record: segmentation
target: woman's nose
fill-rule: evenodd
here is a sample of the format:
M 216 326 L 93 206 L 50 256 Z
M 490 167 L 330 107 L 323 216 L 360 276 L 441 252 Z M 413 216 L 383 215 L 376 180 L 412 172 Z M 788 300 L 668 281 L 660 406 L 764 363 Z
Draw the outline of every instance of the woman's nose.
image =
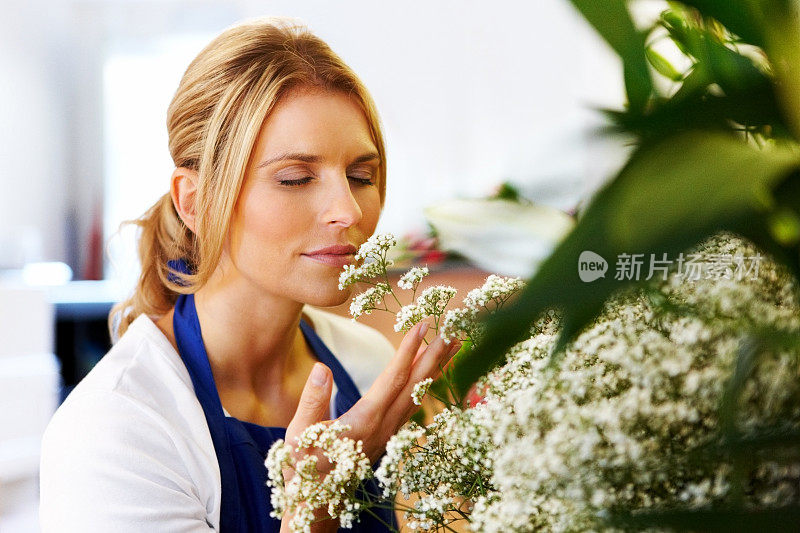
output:
M 362 211 L 350 187 L 349 180 L 345 176 L 344 180 L 337 180 L 337 184 L 330 188 L 328 207 L 325 213 L 325 222 L 329 224 L 337 224 L 345 227 L 349 227 L 359 222 L 362 217 Z

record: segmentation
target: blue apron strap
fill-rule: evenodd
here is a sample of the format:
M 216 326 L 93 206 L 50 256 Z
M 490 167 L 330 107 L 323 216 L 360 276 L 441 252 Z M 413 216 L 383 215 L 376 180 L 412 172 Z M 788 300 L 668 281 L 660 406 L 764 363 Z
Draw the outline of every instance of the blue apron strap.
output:
M 335 398 L 335 413 L 338 418 L 351 408 L 361 397 L 360 393 L 352 379 L 338 360 L 310 325 L 301 319 L 300 327 L 312 350 L 320 361 L 327 365 L 332 371 L 336 384 L 339 389 Z M 354 532 L 378 532 L 389 531 L 384 524 L 389 524 L 394 530 L 399 529 L 393 508 L 377 507 L 372 510 L 379 517 L 377 518 L 365 512 L 360 513 L 360 521 L 354 524 Z M 367 501 L 374 500 L 383 500 L 382 491 L 376 478 L 371 478 L 358 492 L 359 496 Z M 372 468 L 376 470 L 385 453 L 378 458 Z M 342 527 L 338 531 L 345 531 Z M 385 503 L 391 503 L 390 499 Z
M 220 531 L 225 533 L 277 531 L 281 522 L 269 517 L 270 505 L 263 460 L 267 449 L 276 438 L 285 438 L 285 428 L 262 427 L 225 416 L 208 359 L 196 310 L 194 295 L 179 295 L 175 306 L 173 326 L 179 353 L 189 373 L 198 399 L 203 409 L 215 449 L 221 476 L 221 490 Z M 312 328 L 301 319 L 301 330 L 314 355 L 331 369 L 338 389 L 335 401 L 336 416 L 340 416 L 354 405 L 361 397 L 357 388 L 345 369 Z M 394 513 L 391 509 L 374 509 L 383 521 L 361 512 L 361 521 L 355 525 L 354 532 L 368 532 L 387 531 L 382 522 L 390 523 L 396 528 Z M 374 478 L 368 484 L 370 493 L 377 496 L 381 493 Z
M 341 364 L 311 326 L 302 319 L 300 323 L 301 330 L 312 351 L 316 356 L 319 361 L 323 363 L 331 369 L 338 390 L 334 400 L 335 413 L 337 417 L 340 416 L 350 409 L 361 397 L 360 393 L 355 384 L 350 376 Z
M 176 302 L 173 321 L 174 334 L 179 353 L 189 373 L 198 399 L 203 409 L 206 418 L 219 465 L 221 480 L 221 492 L 224 496 L 221 500 L 220 531 L 236 531 L 239 503 L 238 485 L 235 467 L 225 421 L 225 416 L 215 383 L 202 337 L 199 320 L 196 311 L 193 294 L 179 296 Z

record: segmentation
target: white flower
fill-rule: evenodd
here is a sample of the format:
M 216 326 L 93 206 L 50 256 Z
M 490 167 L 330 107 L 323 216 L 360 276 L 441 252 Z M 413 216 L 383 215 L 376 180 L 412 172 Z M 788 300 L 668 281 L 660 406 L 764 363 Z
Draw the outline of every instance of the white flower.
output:
M 350 265 L 345 265 L 339 277 L 339 289 L 342 290 L 349 286 L 361 281 L 367 281 L 386 274 L 386 269 L 394 263 L 386 258 L 386 252 L 398 242 L 392 234 L 377 234 L 370 237 L 365 243 L 361 245 L 354 258 L 357 261 L 363 261 L 360 266 Z
M 481 328 L 477 320 L 478 314 L 475 309 L 467 308 L 456 308 L 446 312 L 442 321 L 440 334 L 448 343 L 453 339 L 460 338 L 464 336 L 470 337 L 475 342 L 479 336 L 479 332 Z
M 282 518 L 287 503 L 284 489 L 283 468 L 291 464 L 291 448 L 282 439 L 278 439 L 269 450 L 265 463 L 268 469 L 268 478 L 267 485 L 274 488 L 271 491 L 271 501 L 273 509 L 270 516 L 278 518 Z
M 416 290 L 416 288 L 424 276 L 429 275 L 429 269 L 426 267 L 413 267 L 401 277 L 398 282 L 398 286 L 402 289 L 412 290 Z
M 393 329 L 397 332 L 402 331 L 407 331 L 425 317 L 422 310 L 415 304 L 410 304 L 402 307 L 398 312 L 396 316 L 396 322 Z
M 728 504 L 735 470 L 721 458 L 690 464 L 683 453 L 718 437 L 719 401 L 732 374 L 743 334 L 751 327 L 756 333 L 779 327 L 787 334 L 800 335 L 800 297 L 791 277 L 771 263 L 762 263 L 757 278 L 685 281 L 672 276 L 654 288 L 673 306 L 661 307 L 649 292 L 632 292 L 610 300 L 599 317 L 568 345 L 555 364 L 551 359 L 560 328 L 559 314 L 549 310 L 533 324 L 530 337 L 509 350 L 505 363 L 480 380 L 476 386 L 484 400 L 471 410 L 451 407 L 435 415 L 428 427 L 402 430 L 390 440 L 378 478 L 386 494 L 419 495 L 416 505 L 405 512 L 410 529 L 435 529 L 449 523 L 460 500 L 475 502 L 469 514 L 471 530 L 490 532 L 604 530 L 603 511 L 614 508 L 645 509 L 685 505 L 712 506 Z M 772 420 L 784 420 L 793 427 L 800 427 L 800 373 L 794 352 L 768 344 L 743 391 L 735 424 L 743 435 Z M 748 506 L 782 506 L 800 503 L 800 461 L 771 462 L 758 456 L 746 473 L 754 483 L 746 495 Z M 490 277 L 481 289 L 471 292 L 462 308 L 448 311 L 441 320 L 442 335 L 455 336 L 476 325 L 471 321 L 482 311 L 491 311 L 523 286 L 519 280 Z M 442 311 L 451 296 L 433 291 L 400 312 L 398 325 L 411 325 L 428 311 Z M 756 250 L 739 239 L 721 236 L 699 246 L 701 253 L 755 256 Z
M 687 317 L 654 307 L 648 298 L 635 294 L 613 299 L 599 317 L 567 347 L 555 369 L 547 367 L 555 330 L 541 321 L 534 327 L 533 336 L 510 351 L 507 364 L 485 377 L 485 410 L 493 414 L 483 420 L 493 436 L 491 483 L 494 491 L 479 499 L 471 516 L 473 528 L 483 531 L 569 530 L 601 529 L 597 512 L 610 508 L 638 508 L 681 505 L 708 506 L 726 503 L 732 470 L 724 461 L 711 461 L 688 468 L 683 453 L 715 437 L 718 426 L 718 405 L 732 370 L 745 324 L 782 325 L 800 333 L 797 294 L 789 278 L 765 267 L 768 277 L 743 283 L 723 279 L 676 283 L 672 278 L 659 288 L 674 305 L 690 306 L 704 318 Z M 739 416 L 742 430 L 779 415 L 800 425 L 800 413 L 788 397 L 800 393 L 797 365 L 792 373 L 784 374 L 789 354 L 767 350 L 743 395 Z M 727 237 L 718 237 L 701 246 L 701 252 L 720 253 L 731 244 Z M 782 505 L 800 500 L 800 489 L 794 488 L 774 503 Z M 769 490 L 757 489 L 752 498 L 761 502 Z M 800 487 L 800 464 L 792 483 Z M 475 297 L 474 305 L 484 305 L 481 297 Z M 746 246 L 737 240 L 734 249 Z M 769 487 L 764 481 L 753 486 Z
M 441 315 L 452 297 L 456 294 L 457 290 L 450 286 L 445 286 L 437 285 L 425 289 L 417 299 L 416 304 L 424 315 L 432 315 L 437 316 Z
M 425 289 L 414 303 L 403 306 L 398 312 L 396 316 L 395 331 L 407 331 L 417 323 L 427 316 L 432 316 L 437 317 L 442 314 L 449 301 L 456 293 L 456 289 L 448 286 L 433 286 Z
M 357 267 L 353 265 L 345 265 L 342 272 L 339 277 L 339 289 L 342 290 L 347 287 L 361 281 L 367 281 L 385 274 L 385 269 L 382 263 L 375 261 L 366 262 L 362 265 Z
M 414 388 L 412 392 L 412 400 L 415 405 L 421 405 L 422 398 L 427 394 L 429 388 L 433 381 L 430 377 L 415 384 Z
M 355 260 L 371 258 L 378 260 L 385 257 L 386 253 L 389 249 L 397 244 L 397 240 L 394 235 L 387 233 L 383 234 L 373 234 L 365 243 L 361 245 L 355 256 Z
M 477 311 L 493 302 L 492 310 L 496 309 L 504 303 L 510 296 L 524 288 L 524 283 L 520 278 L 512 277 L 503 277 L 492 274 L 488 276 L 482 287 L 470 291 L 465 298 L 463 302 L 465 307 Z
M 387 498 L 391 497 L 397 489 L 398 480 L 398 476 L 400 472 L 400 463 L 404 460 L 405 456 L 409 451 L 425 433 L 425 430 L 412 421 L 408 423 L 406 427 L 402 428 L 398 433 L 391 437 L 386 446 L 386 452 L 380 463 L 379 468 L 375 471 L 375 476 L 383 489 L 383 496 Z
M 385 295 L 392 291 L 387 283 L 380 283 L 353 297 L 350 307 L 350 313 L 354 319 L 364 314 L 369 314 L 381 304 Z
M 283 440 L 276 441 L 270 449 L 265 464 L 268 470 L 268 484 L 271 488 L 271 499 L 275 508 L 272 516 L 280 518 L 287 512 L 295 514 L 290 523 L 292 532 L 307 531 L 314 519 L 314 509 L 325 508 L 330 517 L 339 518 L 341 527 L 351 527 L 360 506 L 354 494 L 359 484 L 373 475 L 370 461 L 361 448 L 363 443 L 340 435 L 350 427 L 335 421 L 329 424 L 319 423 L 309 426 L 297 439 L 296 452 L 317 448 L 328 460 L 333 467 L 323 478 L 317 470 L 318 457 L 314 455 L 306 455 L 293 465 L 289 447 Z M 287 483 L 283 481 L 282 471 L 283 467 L 293 467 L 296 473 Z

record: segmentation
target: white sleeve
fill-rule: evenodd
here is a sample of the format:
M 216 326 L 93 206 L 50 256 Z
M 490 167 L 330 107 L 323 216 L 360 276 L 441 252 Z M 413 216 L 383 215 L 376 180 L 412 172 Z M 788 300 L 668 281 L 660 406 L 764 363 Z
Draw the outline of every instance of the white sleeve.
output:
M 78 397 L 70 397 L 54 416 L 45 433 L 42 444 L 40 482 L 40 519 L 42 532 L 50 532 L 204 532 L 213 531 L 206 518 L 208 514 L 166 423 L 155 414 L 128 397 L 112 391 L 83 391 Z

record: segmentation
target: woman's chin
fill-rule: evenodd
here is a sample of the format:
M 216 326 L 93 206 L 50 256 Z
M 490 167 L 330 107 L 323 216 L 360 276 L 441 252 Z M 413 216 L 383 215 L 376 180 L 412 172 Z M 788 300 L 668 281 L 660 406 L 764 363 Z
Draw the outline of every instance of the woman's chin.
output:
M 348 287 L 344 290 L 340 290 L 336 286 L 333 291 L 326 290 L 317 292 L 316 294 L 310 296 L 305 303 L 317 307 L 335 307 L 343 304 L 348 301 L 352 294 L 352 289 Z

